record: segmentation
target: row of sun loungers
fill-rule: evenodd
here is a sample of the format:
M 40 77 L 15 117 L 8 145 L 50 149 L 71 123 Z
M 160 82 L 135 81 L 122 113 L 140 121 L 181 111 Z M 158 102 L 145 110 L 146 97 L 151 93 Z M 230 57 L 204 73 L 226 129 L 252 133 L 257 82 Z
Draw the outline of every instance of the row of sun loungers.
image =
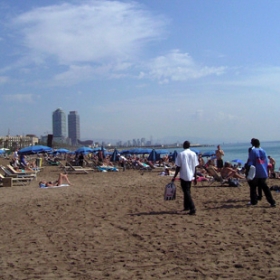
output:
M 11 165 L 6 165 L 8 166 L 0 166 L 1 171 L 5 174 L 0 174 L 0 183 L 4 186 L 6 183 L 8 187 L 9 186 L 16 185 L 16 184 L 25 185 L 29 183 L 30 183 L 30 181 L 35 179 L 36 180 L 38 171 L 40 170 L 28 171 L 30 170 L 22 170 L 18 171 L 14 169 Z

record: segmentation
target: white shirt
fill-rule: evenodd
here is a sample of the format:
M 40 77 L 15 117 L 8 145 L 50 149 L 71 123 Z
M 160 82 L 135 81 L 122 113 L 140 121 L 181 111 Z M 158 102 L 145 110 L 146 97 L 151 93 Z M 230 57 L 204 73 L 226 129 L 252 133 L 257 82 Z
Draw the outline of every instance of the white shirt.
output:
M 121 156 L 123 155 L 119 156 L 119 159 L 126 161 L 128 160 L 123 156 Z
M 192 181 L 195 173 L 195 167 L 199 165 L 198 160 L 196 153 L 192 151 L 189 149 L 185 149 L 185 150 L 179 153 L 176 158 L 175 162 L 176 166 L 180 167 L 180 178 L 184 180 L 185 181 Z
M 16 150 L 13 155 L 14 159 L 18 159 L 18 152 Z

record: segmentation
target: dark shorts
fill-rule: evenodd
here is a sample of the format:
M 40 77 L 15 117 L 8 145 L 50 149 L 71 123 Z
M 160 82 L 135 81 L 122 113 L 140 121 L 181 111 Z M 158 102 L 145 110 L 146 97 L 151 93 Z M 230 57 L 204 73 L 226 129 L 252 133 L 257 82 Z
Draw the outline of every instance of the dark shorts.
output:
M 223 161 L 224 160 L 221 159 L 217 160 L 217 168 L 223 168 Z

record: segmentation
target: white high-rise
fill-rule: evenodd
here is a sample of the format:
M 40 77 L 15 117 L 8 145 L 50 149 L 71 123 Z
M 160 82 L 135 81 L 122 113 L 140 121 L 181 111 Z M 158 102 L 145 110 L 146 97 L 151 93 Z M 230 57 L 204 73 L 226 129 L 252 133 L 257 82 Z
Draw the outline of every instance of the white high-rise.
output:
M 52 116 L 53 134 L 54 137 L 66 138 L 66 116 L 64 112 L 61 108 L 59 108 L 53 112 Z
M 70 111 L 68 115 L 68 137 L 70 138 L 71 142 L 72 145 L 76 145 L 78 143 L 77 140 L 80 140 L 80 117 L 77 112 L 78 111 Z

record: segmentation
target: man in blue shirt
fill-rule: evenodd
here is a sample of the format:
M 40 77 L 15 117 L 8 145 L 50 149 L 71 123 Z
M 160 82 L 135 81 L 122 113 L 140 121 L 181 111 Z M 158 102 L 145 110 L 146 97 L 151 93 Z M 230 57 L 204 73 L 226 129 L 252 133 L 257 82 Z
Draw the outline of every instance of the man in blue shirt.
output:
M 255 148 L 252 149 L 249 154 L 249 159 L 248 161 L 249 165 L 254 165 L 256 169 L 256 173 L 255 176 L 250 185 L 250 193 L 251 205 L 255 205 L 259 202 L 258 201 L 256 190 L 258 186 L 262 189 L 265 195 L 268 202 L 270 203 L 271 207 L 275 207 L 276 205 L 275 201 L 273 198 L 269 188 L 266 183 L 266 179 L 268 178 L 268 164 L 266 152 L 260 147 L 260 141 L 256 138 L 252 139 L 252 144 Z

